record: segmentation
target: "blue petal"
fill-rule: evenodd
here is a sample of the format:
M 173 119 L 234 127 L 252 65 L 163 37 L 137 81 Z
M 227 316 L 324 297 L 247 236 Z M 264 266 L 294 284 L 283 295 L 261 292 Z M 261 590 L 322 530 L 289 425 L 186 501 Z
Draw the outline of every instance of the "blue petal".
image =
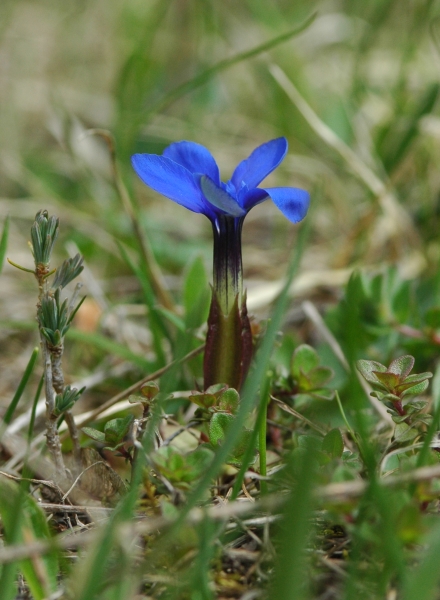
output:
M 240 217 L 245 215 L 246 211 L 241 208 L 236 200 L 224 190 L 216 185 L 212 179 L 205 175 L 199 175 L 199 181 L 201 190 L 207 201 L 216 208 L 228 215 L 234 217 Z
M 265 190 L 278 208 L 290 221 L 295 223 L 301 221 L 306 216 L 310 201 L 310 197 L 308 192 L 299 188 L 285 187 L 279 187 L 277 188 L 265 188 Z
M 218 185 L 220 181 L 219 169 L 214 158 L 206 148 L 198 143 L 186 141 L 182 141 L 171 144 L 164 151 L 162 156 L 169 158 L 187 169 L 192 173 L 202 173 L 206 174 Z
M 262 188 L 254 188 L 247 191 L 239 197 L 240 204 L 247 213 L 250 209 L 268 199 L 269 197 L 268 193 Z
M 206 214 L 206 208 L 202 196 L 193 176 L 187 169 L 168 158 L 152 154 L 136 154 L 131 158 L 134 169 L 143 182 L 154 190 L 190 210 L 194 212 Z
M 280 137 L 264 144 L 255 149 L 248 158 L 242 161 L 236 168 L 231 178 L 232 182 L 239 191 L 243 183 L 250 188 L 256 188 L 265 178 L 268 175 L 280 164 L 286 155 L 288 146 L 286 138 Z

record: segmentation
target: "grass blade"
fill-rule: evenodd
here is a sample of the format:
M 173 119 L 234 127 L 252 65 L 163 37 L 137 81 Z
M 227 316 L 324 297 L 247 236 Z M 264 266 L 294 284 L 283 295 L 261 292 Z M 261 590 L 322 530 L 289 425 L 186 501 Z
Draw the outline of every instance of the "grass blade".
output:
M 272 590 L 268 597 L 272 598 L 295 598 L 295 600 L 302 600 L 308 596 L 304 573 L 304 563 L 313 505 L 312 498 L 313 486 L 315 477 L 316 462 L 312 452 L 292 456 L 288 469 L 288 474 L 295 479 L 295 487 L 288 500 L 285 507 L 281 527 L 278 538 L 280 548 Z
M 3 267 L 5 255 L 6 255 L 7 246 L 9 231 L 9 225 L 10 221 L 9 216 L 8 216 L 5 221 L 3 228 L 2 235 L 0 241 L 0 274 L 1 272 Z
M 4 477 L 0 479 L 0 512 L 5 530 L 6 540 L 10 545 L 15 542 L 24 543 L 32 543 L 33 541 L 50 538 L 49 530 L 45 516 L 37 503 L 18 486 Z M 36 555 L 29 559 L 21 560 L 19 564 L 28 585 L 35 600 L 43 600 L 57 589 L 57 578 L 59 570 L 58 559 L 54 551 L 43 556 Z
M 155 368 L 159 368 L 166 363 L 166 359 L 162 344 L 163 338 L 171 339 L 168 332 L 161 314 L 156 308 L 156 301 L 151 283 L 145 270 L 135 264 L 126 251 L 122 244 L 118 243 L 118 246 L 121 253 L 122 257 L 138 279 L 144 295 L 145 303 L 148 309 L 149 323 L 154 343 L 154 348 L 157 358 Z
M 403 589 L 402 600 L 435 600 L 438 596 L 438 586 L 440 579 L 440 572 L 438 565 L 440 550 L 440 527 L 438 523 L 430 533 L 427 542 L 428 547 L 420 563 L 414 571 L 407 575 L 406 582 Z
M 315 12 L 305 20 L 305 21 L 295 28 L 262 44 L 251 49 L 237 54 L 230 58 L 220 61 L 215 65 L 201 72 L 197 76 L 173 89 L 154 105 L 150 108 L 149 113 L 152 114 L 162 111 L 178 99 L 188 93 L 198 88 L 204 84 L 217 74 L 235 65 L 257 56 L 272 49 L 298 35 L 310 26 L 316 16 Z
M 21 397 L 27 384 L 35 366 L 38 356 L 39 352 L 39 348 L 37 346 L 33 351 L 30 359 L 18 387 L 16 392 L 10 404 L 9 405 L 4 417 L 4 422 L 7 426 L 11 421 L 16 408 Z

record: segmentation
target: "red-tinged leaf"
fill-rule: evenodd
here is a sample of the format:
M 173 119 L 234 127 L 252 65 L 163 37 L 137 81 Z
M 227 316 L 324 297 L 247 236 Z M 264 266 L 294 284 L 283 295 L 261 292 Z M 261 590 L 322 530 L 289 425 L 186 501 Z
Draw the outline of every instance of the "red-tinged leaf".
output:
M 373 373 L 382 384 L 390 391 L 394 390 L 397 385 L 399 385 L 400 379 L 399 375 L 392 372 L 383 372 L 373 371 Z
M 394 394 L 390 393 L 385 393 L 378 391 L 374 391 L 370 393 L 370 395 L 377 398 L 381 401 L 383 402 L 387 402 L 388 401 L 393 403 L 398 402 L 400 402 L 401 398 L 400 398 Z
M 423 381 L 410 387 L 403 392 L 400 396 L 403 400 L 403 398 L 407 398 L 409 396 L 415 396 L 421 394 L 428 388 L 429 383 L 428 379 Z
M 142 386 L 140 390 L 142 395 L 148 400 L 152 400 L 157 396 L 160 391 L 159 387 L 157 383 L 151 381 L 146 383 Z
M 393 360 L 390 364 L 387 370 L 389 373 L 393 373 L 397 375 L 402 379 L 406 377 L 411 371 L 414 365 L 415 360 L 413 356 L 410 355 L 406 355 Z
M 217 399 L 215 395 L 207 393 L 197 393 L 189 396 L 189 400 L 201 407 L 207 409 L 212 407 L 216 405 Z
M 239 387 L 232 386 L 239 391 L 244 382 L 251 364 L 253 353 L 253 338 L 252 331 L 248 315 L 246 300 L 246 291 L 243 297 L 240 313 L 241 329 L 241 351 L 242 373 L 241 383 Z
M 359 371 L 366 380 L 371 383 L 377 383 L 378 379 L 376 375 L 377 372 L 386 372 L 386 367 L 380 363 L 376 361 L 364 360 L 363 359 L 356 362 L 356 366 Z
M 427 382 L 429 378 L 429 377 L 424 376 L 427 374 L 422 374 L 419 376 L 409 377 L 405 379 L 406 380 L 397 386 L 395 391 L 400 394 L 404 391 L 411 388 L 412 387 L 423 382 Z
M 229 389 L 222 393 L 219 399 L 218 408 L 223 411 L 233 414 L 235 414 L 238 408 L 240 397 L 237 391 L 233 388 L 229 388 Z
M 433 374 L 430 372 L 422 372 L 424 373 L 417 374 L 413 374 L 406 377 L 402 383 L 402 384 L 406 384 L 408 383 L 413 384 L 418 383 L 424 380 L 429 379 L 433 377 Z
M 411 381 L 413 382 L 420 381 L 423 379 L 429 379 L 433 377 L 433 373 L 429 372 L 425 372 L 418 374 L 410 375 L 406 377 L 405 382 Z
M 206 388 L 205 393 L 212 394 L 216 396 L 216 397 L 221 393 L 227 389 L 228 389 L 228 385 L 224 383 L 216 383 Z

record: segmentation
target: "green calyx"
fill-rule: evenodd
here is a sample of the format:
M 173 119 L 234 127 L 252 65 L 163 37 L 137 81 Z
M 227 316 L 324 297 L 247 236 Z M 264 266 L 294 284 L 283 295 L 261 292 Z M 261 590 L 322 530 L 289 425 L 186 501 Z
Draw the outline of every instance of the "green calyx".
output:
M 252 335 L 247 310 L 245 297 L 239 307 L 239 297 L 237 293 L 231 309 L 226 315 L 223 311 L 217 293 L 213 290 L 212 298 L 209 316 L 204 361 L 204 389 L 220 382 L 238 390 L 241 388 L 249 368 L 252 356 Z

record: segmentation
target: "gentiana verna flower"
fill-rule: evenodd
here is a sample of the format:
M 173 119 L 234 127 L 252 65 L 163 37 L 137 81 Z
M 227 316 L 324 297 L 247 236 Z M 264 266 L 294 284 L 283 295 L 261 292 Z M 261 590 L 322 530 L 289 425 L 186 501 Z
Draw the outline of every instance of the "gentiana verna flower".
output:
M 255 149 L 248 158 L 239 163 L 229 181 L 224 184 L 220 179 L 219 169 L 211 153 L 203 146 L 193 142 L 183 141 L 172 144 L 165 149 L 162 156 L 151 154 L 135 154 L 132 158 L 133 167 L 140 178 L 151 188 L 193 212 L 205 214 L 213 223 L 222 215 L 241 219 L 256 205 L 270 198 L 285 216 L 295 224 L 306 216 L 309 203 L 309 194 L 301 189 L 290 187 L 262 188 L 257 187 L 285 158 L 288 146 L 287 141 L 283 136 L 263 144 Z
M 205 387 L 214 383 L 227 383 L 232 387 L 239 387 L 250 361 L 252 341 L 242 286 L 241 232 L 244 218 L 253 207 L 270 198 L 282 213 L 293 223 L 301 221 L 306 215 L 309 204 L 309 193 L 301 189 L 292 187 L 257 187 L 282 161 L 286 155 L 288 146 L 287 141 L 283 136 L 261 145 L 236 167 L 230 180 L 224 183 L 220 180 L 219 168 L 211 153 L 202 145 L 187 141 L 173 143 L 165 149 L 162 155 L 146 154 L 135 154 L 132 158 L 133 167 L 143 182 L 156 191 L 193 212 L 204 214 L 212 223 L 214 238 L 214 274 L 213 297 L 208 325 L 208 334 L 205 355 Z M 206 368 L 207 360 L 212 367 Z

